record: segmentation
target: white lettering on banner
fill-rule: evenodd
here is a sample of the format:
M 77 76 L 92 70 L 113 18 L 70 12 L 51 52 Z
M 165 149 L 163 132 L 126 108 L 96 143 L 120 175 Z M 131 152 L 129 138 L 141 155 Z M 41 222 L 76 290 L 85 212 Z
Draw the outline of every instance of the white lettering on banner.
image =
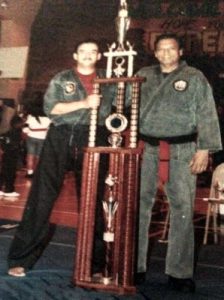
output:
M 205 53 L 215 53 L 217 49 L 217 42 L 218 32 L 214 32 L 215 31 L 211 32 L 203 32 L 202 40 L 203 38 L 202 48 Z
M 200 32 L 194 31 L 176 32 L 179 36 L 184 37 L 184 44 L 185 52 L 188 53 L 196 53 L 201 54 L 199 53 L 217 54 L 224 55 L 224 30 L 222 31 L 206 31 Z M 158 31 L 152 32 L 146 31 L 144 35 L 144 44 L 146 51 L 151 52 L 153 51 L 154 45 L 154 44 L 156 37 L 160 35 L 164 31 Z
M 161 29 L 165 30 L 169 30 L 171 28 L 175 30 L 176 29 L 182 28 L 186 28 L 190 30 L 195 28 L 196 19 L 166 19 L 161 25 Z
M 223 0 L 193 0 L 195 1 L 189 0 L 180 1 L 174 0 L 150 0 L 146 1 L 134 0 L 129 0 L 130 4 L 131 16 L 135 18 L 142 18 L 146 19 L 153 18 L 173 17 L 173 18 L 177 17 L 181 15 L 186 16 L 191 18 L 194 17 L 198 18 L 199 17 L 217 17 L 223 15 L 224 7 Z
M 157 36 L 165 32 L 173 32 L 183 37 L 185 53 L 188 54 L 195 54 L 224 55 L 224 15 L 217 17 L 203 17 L 193 18 L 189 17 L 167 18 L 153 18 L 145 20 L 139 20 L 132 19 L 131 28 L 140 28 L 144 30 L 144 41 L 143 41 L 146 51 L 151 53 L 154 47 L 154 43 Z M 224 14 L 224 3 L 221 12 L 222 10 Z
M 219 34 L 219 39 L 218 48 L 217 52 L 220 53 L 224 53 L 224 31 L 220 31 Z

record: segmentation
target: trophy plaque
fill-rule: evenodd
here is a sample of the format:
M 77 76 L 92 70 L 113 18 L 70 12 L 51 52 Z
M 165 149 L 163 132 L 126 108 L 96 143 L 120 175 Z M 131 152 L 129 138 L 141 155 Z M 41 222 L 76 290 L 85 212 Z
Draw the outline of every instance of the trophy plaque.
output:
M 106 78 L 96 78 L 94 85 L 94 93 L 99 93 L 101 84 L 113 84 L 117 86 L 116 107 L 116 112 L 108 116 L 105 124 L 109 133 L 107 147 L 96 147 L 95 143 L 97 132 L 97 121 L 98 109 L 91 109 L 88 146 L 84 150 L 84 156 L 81 195 L 81 204 L 79 218 L 75 267 L 73 280 L 75 285 L 97 290 L 114 292 L 120 294 L 134 294 L 136 290 L 134 283 L 135 252 L 136 242 L 136 226 L 138 210 L 139 172 L 141 150 L 137 145 L 137 138 L 139 107 L 139 96 L 140 86 L 145 78 L 133 76 L 133 69 L 134 57 L 137 53 L 126 39 L 126 35 L 130 22 L 128 15 L 128 9 L 126 1 L 120 0 L 120 6 L 116 20 L 117 40 L 109 48 L 108 52 L 104 53 L 107 58 Z M 93 274 L 92 267 L 94 240 L 94 230 L 96 222 L 96 207 L 99 183 L 104 182 L 104 192 L 102 196 L 101 205 L 103 220 L 103 241 L 105 246 L 104 269 L 101 274 Z M 124 115 L 125 99 L 127 88 L 131 90 L 130 113 L 129 119 Z M 107 156 L 108 166 L 105 178 L 99 180 L 101 158 Z M 124 147 L 123 145 L 125 128 L 129 128 Z

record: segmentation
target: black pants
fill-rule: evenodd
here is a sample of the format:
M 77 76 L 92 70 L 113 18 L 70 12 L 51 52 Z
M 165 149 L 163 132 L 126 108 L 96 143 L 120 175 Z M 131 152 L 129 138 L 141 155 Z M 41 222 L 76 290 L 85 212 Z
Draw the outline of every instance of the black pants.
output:
M 26 269 L 30 269 L 34 264 L 40 255 L 46 245 L 46 240 L 49 230 L 49 218 L 55 202 L 60 192 L 63 182 L 65 173 L 67 170 L 68 162 L 74 158 L 74 147 L 78 147 L 77 155 L 74 160 L 74 169 L 76 177 L 76 181 L 78 186 L 80 185 L 83 154 L 79 151 L 82 147 L 87 145 L 88 135 L 88 127 L 81 126 L 73 130 L 68 126 L 62 125 L 57 127 L 51 126 L 45 141 L 37 168 L 35 172 L 31 188 L 26 205 L 21 223 L 17 230 L 9 251 L 8 260 L 9 267 L 13 267 L 20 266 Z M 96 249 L 97 257 L 101 256 L 104 250 L 102 240 L 102 224 L 97 222 L 96 227 L 96 231 L 100 237 L 100 242 L 95 244 L 100 248 Z M 99 137 L 105 144 L 104 132 L 98 132 Z

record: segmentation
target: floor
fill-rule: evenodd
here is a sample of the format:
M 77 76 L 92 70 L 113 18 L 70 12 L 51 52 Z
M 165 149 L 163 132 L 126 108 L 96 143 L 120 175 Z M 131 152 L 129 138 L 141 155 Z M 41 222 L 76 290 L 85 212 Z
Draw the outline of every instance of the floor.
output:
M 18 173 L 16 184 L 16 191 L 20 193 L 19 199 L 12 198 L 7 200 L 3 198 L 0 199 L 0 275 L 1 279 L 0 284 L 0 299 L 5 300 L 43 300 L 68 300 L 73 299 L 77 300 L 102 299 L 130 299 L 134 300 L 181 299 L 207 299 L 211 300 L 219 299 L 223 299 L 224 258 L 223 254 L 224 236 L 224 224 L 220 218 L 219 220 L 221 228 L 218 244 L 214 244 L 212 232 L 209 235 L 208 245 L 202 243 L 204 232 L 205 216 L 207 204 L 202 198 L 208 196 L 209 192 L 209 184 L 199 180 L 195 202 L 195 209 L 194 218 L 196 242 L 196 274 L 197 290 L 195 295 L 184 295 L 172 292 L 167 289 L 166 281 L 167 279 L 164 273 L 164 268 L 167 244 L 166 238 L 161 240 L 164 227 L 164 222 L 167 211 L 167 206 L 166 202 L 158 201 L 154 209 L 152 224 L 149 235 L 151 247 L 150 250 L 150 267 L 147 274 L 147 280 L 145 284 L 137 287 L 136 295 L 132 296 L 123 296 L 74 287 L 71 280 L 74 267 L 75 239 L 78 216 L 76 199 L 73 176 L 71 172 L 67 173 L 65 179 L 63 188 L 54 208 L 51 218 L 56 225 L 55 233 L 52 240 L 33 270 L 23 279 L 11 278 L 6 275 L 7 267 L 6 259 L 9 245 L 14 233 L 13 227 L 17 226 L 22 214 L 22 212 L 31 183 L 31 180 L 25 177 L 25 170 L 21 169 Z
M 54 209 L 51 216 L 51 221 L 54 223 L 71 227 L 76 227 L 78 220 L 78 209 L 76 196 L 75 189 L 74 177 L 72 172 L 68 172 L 65 177 L 64 183 L 60 194 L 55 204 Z M 14 198 L 6 197 L 8 198 L 0 197 L 0 219 L 19 220 L 21 219 L 22 214 L 29 190 L 31 185 L 32 179 L 27 179 L 25 175 L 26 175 L 26 168 L 22 169 L 17 172 L 16 185 L 15 191 L 21 194 L 18 198 Z
M 54 223 L 71 227 L 77 227 L 78 217 L 78 204 L 75 189 L 74 177 L 72 172 L 68 172 L 65 177 L 64 184 L 62 188 L 61 192 L 55 204 L 54 209 L 51 216 L 51 221 Z M 9 198 L 0 197 L 0 219 L 20 220 L 31 184 L 31 179 L 26 179 L 26 170 L 22 168 L 22 169 L 17 172 L 16 187 L 16 192 L 20 193 L 20 196 L 17 198 Z M 205 185 L 199 182 L 199 185 L 197 191 L 195 205 L 195 214 L 200 214 L 204 215 L 206 211 L 207 205 L 203 200 L 203 197 L 208 197 L 209 193 L 209 183 Z M 155 213 L 161 212 L 161 208 L 157 210 L 155 208 Z M 166 206 L 164 209 L 166 210 Z M 203 183 L 203 177 L 202 180 Z

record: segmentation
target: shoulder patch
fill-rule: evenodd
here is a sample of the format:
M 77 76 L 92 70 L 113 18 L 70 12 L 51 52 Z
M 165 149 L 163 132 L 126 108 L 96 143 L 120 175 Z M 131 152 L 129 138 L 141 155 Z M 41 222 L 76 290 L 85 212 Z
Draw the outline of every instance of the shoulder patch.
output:
M 176 91 L 180 91 L 181 92 L 186 90 L 188 86 L 188 82 L 185 80 L 176 80 L 173 84 L 173 86 Z
M 75 83 L 71 81 L 67 81 L 65 84 L 64 89 L 65 94 L 74 94 L 76 91 L 76 85 Z

